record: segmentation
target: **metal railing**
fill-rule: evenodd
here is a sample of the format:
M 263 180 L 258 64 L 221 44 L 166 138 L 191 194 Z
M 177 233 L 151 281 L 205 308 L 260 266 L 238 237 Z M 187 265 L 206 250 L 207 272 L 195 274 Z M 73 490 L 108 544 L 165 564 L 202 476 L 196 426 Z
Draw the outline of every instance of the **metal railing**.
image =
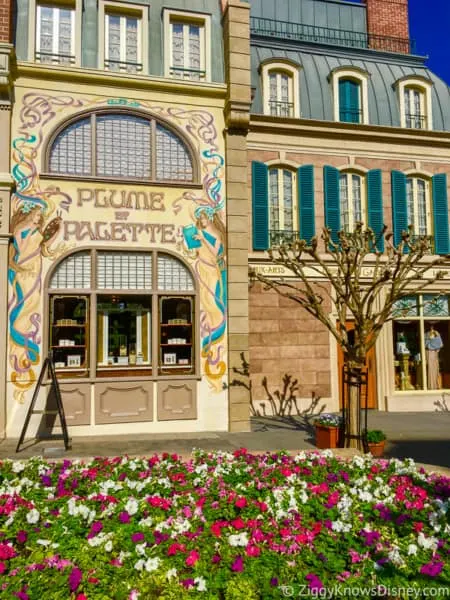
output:
M 115 71 L 133 73 L 141 72 L 143 69 L 142 63 L 124 61 L 108 59 L 104 61 L 104 68 L 110 71 Z
M 369 34 L 365 32 L 358 32 L 304 24 L 300 23 L 288 22 L 258 17 L 250 17 L 250 34 L 299 41 L 304 41 L 321 44 L 334 45 L 365 49 L 370 48 L 390 52 L 409 54 L 415 52 L 415 44 L 414 40 Z
M 269 108 L 271 116 L 284 117 L 294 117 L 294 103 L 281 101 L 269 100 Z
M 344 107 L 340 109 L 339 114 L 341 122 L 356 123 L 360 123 L 362 115 L 362 110 L 358 109 L 349 109 Z
M 406 113 L 405 118 L 405 123 L 407 128 L 426 129 L 427 125 L 427 120 L 426 116 L 418 113 L 414 114 L 410 113 Z
M 295 241 L 300 239 L 300 231 L 280 230 L 269 230 L 269 238 L 270 246 L 276 246 L 281 245 L 285 243 L 291 243 Z
M 63 54 L 58 54 L 42 52 L 35 52 L 35 60 L 43 64 L 74 65 L 77 58 L 73 55 Z
M 170 75 L 176 78 L 194 80 L 198 80 L 205 79 L 206 75 L 206 70 L 192 69 L 179 67 L 175 67 L 171 66 L 170 69 Z

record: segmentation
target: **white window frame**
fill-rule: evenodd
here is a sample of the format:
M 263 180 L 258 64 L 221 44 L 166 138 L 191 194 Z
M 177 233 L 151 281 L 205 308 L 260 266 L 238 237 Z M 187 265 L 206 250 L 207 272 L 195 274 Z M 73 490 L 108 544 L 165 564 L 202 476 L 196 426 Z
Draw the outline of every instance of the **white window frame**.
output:
M 51 0 L 45 1 L 33 0 L 29 0 L 29 14 L 28 47 L 28 60 L 31 62 L 39 62 L 36 58 L 36 52 L 38 52 L 40 37 L 40 7 L 44 6 L 57 9 L 73 10 L 71 36 L 72 54 L 75 58 L 74 63 L 67 65 L 56 63 L 43 63 L 45 66 L 58 65 L 58 68 L 70 66 L 71 67 L 79 67 L 81 64 L 81 28 L 82 0 Z M 59 37 L 54 35 L 52 43 L 56 44 Z M 57 33 L 57 20 L 54 21 L 54 29 Z
M 346 176 L 347 184 L 348 220 L 348 233 L 354 231 L 356 223 L 354 211 L 353 184 L 353 177 L 358 177 L 360 181 L 361 218 L 361 221 L 366 227 L 368 222 L 367 199 L 367 183 L 366 174 L 352 170 L 347 171 L 340 171 L 339 178 L 339 192 L 340 204 L 341 202 L 341 178 Z
M 265 115 L 271 116 L 270 103 L 270 76 L 272 73 L 283 74 L 289 76 L 289 102 L 293 104 L 293 113 L 291 118 L 300 118 L 301 114 L 300 109 L 299 78 L 299 66 L 294 64 L 289 61 L 277 60 L 275 61 L 272 60 L 262 63 L 261 68 L 262 84 L 263 106 L 263 111 Z M 280 92 L 280 80 L 278 83 L 278 92 Z
M 138 312 L 136 315 L 136 355 L 142 354 L 142 316 L 147 315 L 148 332 L 147 339 L 147 348 L 146 348 L 148 360 L 139 364 L 139 366 L 152 366 L 151 341 L 151 332 L 152 317 L 151 310 L 146 310 L 143 312 Z M 103 337 L 101 341 L 102 346 L 103 362 L 97 361 L 97 367 L 105 367 L 109 366 L 108 360 L 109 356 L 109 313 L 106 311 L 102 313 Z M 97 345 L 100 344 L 99 338 L 97 338 Z M 101 295 L 99 291 L 97 291 L 97 297 Z M 98 329 L 96 329 L 97 337 L 98 335 Z
M 333 70 L 330 74 L 329 78 L 332 87 L 333 103 L 333 113 L 335 121 L 340 122 L 339 85 L 341 79 L 351 79 L 359 84 L 360 94 L 360 99 L 361 119 L 359 124 L 369 124 L 368 84 L 369 77 L 370 77 L 369 73 L 361 69 L 346 67 L 342 67 Z M 352 123 L 344 123 L 347 125 L 352 125 Z M 353 125 L 358 125 L 358 123 L 353 123 Z
M 400 119 L 401 127 L 407 127 L 407 122 L 405 100 L 405 90 L 413 90 L 418 91 L 422 94 L 421 101 L 421 110 L 422 114 L 425 118 L 425 126 L 420 129 L 427 130 L 432 130 L 433 126 L 432 103 L 431 92 L 433 84 L 431 80 L 424 78 L 417 77 L 413 78 L 409 77 L 405 77 L 397 81 L 393 86 L 397 88 L 398 100 L 400 111 Z M 414 127 L 408 127 L 408 129 L 419 129 Z
M 168 9 L 164 9 L 163 15 L 164 31 L 164 69 L 165 77 L 171 78 L 175 78 L 171 71 L 172 67 L 172 50 L 173 46 L 172 37 L 172 23 L 183 24 L 187 31 L 190 25 L 194 25 L 200 27 L 200 71 L 204 71 L 204 76 L 200 75 L 199 79 L 191 79 L 187 76 L 183 78 L 176 78 L 184 81 L 205 82 L 210 82 L 212 77 L 211 70 L 211 17 L 205 14 Z M 188 49 L 189 41 L 189 36 L 184 34 L 185 56 L 189 55 Z
M 434 235 L 433 218 L 431 194 L 432 188 L 431 189 L 432 183 L 428 177 L 418 174 L 407 174 L 406 192 L 407 196 L 407 210 L 409 205 L 408 186 L 408 182 L 412 181 L 413 198 L 414 206 L 414 223 L 407 223 L 413 226 L 413 235 L 425 235 L 430 237 Z M 426 220 L 426 234 L 419 234 L 419 222 L 418 181 L 424 181 L 425 187 Z M 408 212 L 408 222 L 409 220 L 409 210 Z
M 142 63 L 142 70 L 135 73 L 128 72 L 125 67 L 113 72 L 116 76 L 119 73 L 124 73 L 129 76 L 148 74 L 148 69 L 149 7 L 147 6 L 125 2 L 116 2 L 113 0 L 99 0 L 99 27 L 98 38 L 99 42 L 98 63 L 98 69 L 109 71 L 104 65 L 108 58 L 108 35 L 106 23 L 108 14 L 113 14 L 124 18 L 124 22 L 123 27 L 125 28 L 125 17 L 133 17 L 138 19 L 138 63 Z M 121 61 L 123 55 L 125 63 L 126 57 L 126 46 L 121 44 Z M 125 29 L 123 36 L 121 30 L 121 41 L 125 39 Z
M 269 204 L 268 208 L 269 220 L 269 231 L 274 229 L 271 222 L 271 192 L 270 177 L 271 171 L 278 171 L 278 199 L 279 203 L 278 207 L 279 225 L 278 229 L 275 231 L 285 231 L 284 215 L 285 209 L 284 186 L 284 171 L 290 172 L 292 176 L 292 231 L 294 232 L 299 231 L 298 207 L 297 188 L 297 172 L 290 167 L 278 164 L 276 165 L 268 165 L 268 200 Z

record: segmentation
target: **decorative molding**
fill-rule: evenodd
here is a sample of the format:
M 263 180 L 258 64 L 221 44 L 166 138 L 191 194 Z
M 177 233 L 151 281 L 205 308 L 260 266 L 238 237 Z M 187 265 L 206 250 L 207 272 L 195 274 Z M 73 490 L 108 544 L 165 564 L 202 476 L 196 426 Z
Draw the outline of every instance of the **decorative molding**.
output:
M 14 47 L 10 44 L 0 43 L 0 110 L 10 110 L 12 99 L 12 88 L 13 88 L 11 72 L 11 65 L 14 54 Z

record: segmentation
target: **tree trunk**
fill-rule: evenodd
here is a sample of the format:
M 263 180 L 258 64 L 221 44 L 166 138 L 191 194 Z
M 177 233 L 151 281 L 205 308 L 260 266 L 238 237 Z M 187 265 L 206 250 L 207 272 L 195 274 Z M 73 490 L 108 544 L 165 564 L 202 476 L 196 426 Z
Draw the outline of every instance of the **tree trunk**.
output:
M 356 362 L 352 361 L 348 363 L 348 371 L 347 394 L 348 402 L 347 413 L 348 413 L 345 425 L 346 429 L 345 435 L 346 447 L 355 448 L 359 450 L 363 450 L 360 422 L 361 416 L 361 372 L 364 365 Z

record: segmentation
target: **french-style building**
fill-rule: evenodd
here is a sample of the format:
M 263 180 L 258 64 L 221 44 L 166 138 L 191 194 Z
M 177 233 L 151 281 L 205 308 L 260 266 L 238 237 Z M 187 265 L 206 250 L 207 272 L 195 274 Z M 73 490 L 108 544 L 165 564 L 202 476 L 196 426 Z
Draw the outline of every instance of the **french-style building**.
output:
M 248 144 L 251 241 L 249 263 L 268 276 L 289 276 L 281 267 L 271 267 L 266 251 L 270 245 L 300 237 L 307 240 L 328 226 L 336 240 L 339 229 L 350 231 L 359 220 L 377 232 L 386 224 L 397 243 L 410 223 L 416 236 L 430 236 L 436 255 L 449 254 L 448 201 L 450 162 L 450 88 L 426 67 L 424 57 L 417 56 L 408 33 L 408 0 L 367 0 L 359 4 L 338 0 L 288 0 L 282 3 L 265 0 L 251 2 L 251 59 L 253 99 Z M 447 276 L 440 285 L 421 295 L 407 298 L 396 310 L 394 322 L 386 325 L 369 359 L 369 407 L 401 411 L 432 410 L 450 387 L 450 290 Z M 295 304 L 255 285 L 250 290 L 250 359 L 256 400 L 268 398 L 260 382 L 265 375 L 270 390 L 281 389 L 283 374 L 293 374 L 299 381 L 300 404 L 306 409 L 314 395 L 322 398 L 330 410 L 340 408 L 340 375 L 344 357 L 325 329 Z M 431 329 L 439 335 L 436 342 L 430 340 Z

